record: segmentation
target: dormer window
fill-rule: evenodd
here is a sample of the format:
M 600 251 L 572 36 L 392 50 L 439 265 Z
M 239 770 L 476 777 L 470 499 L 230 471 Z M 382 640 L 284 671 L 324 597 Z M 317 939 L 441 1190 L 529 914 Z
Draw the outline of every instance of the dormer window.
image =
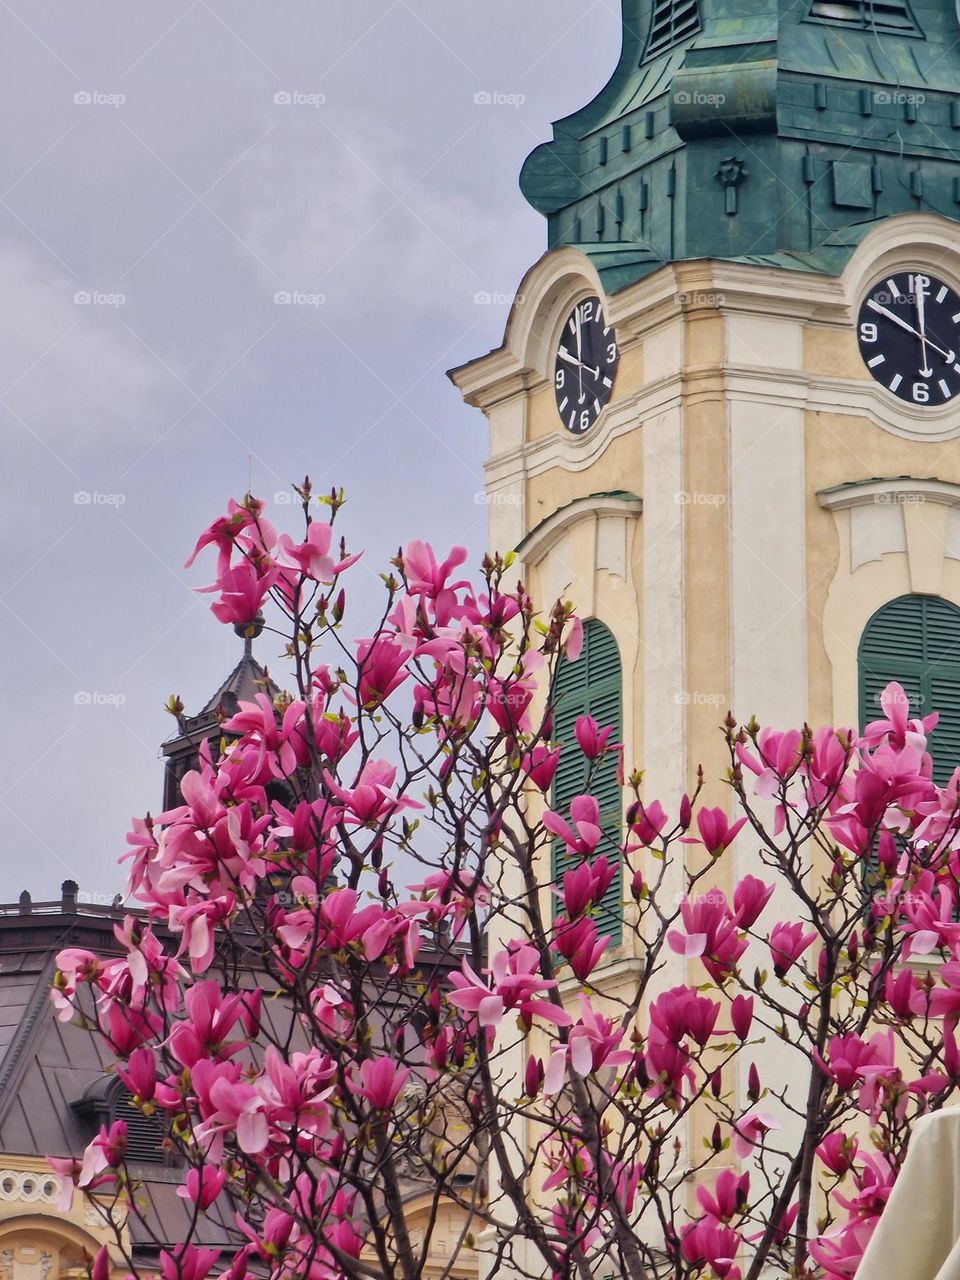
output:
M 850 28 L 889 33 L 913 35 L 921 34 L 914 19 L 907 0 L 813 0 L 808 17 L 814 20 Z
M 698 0 L 654 0 L 653 12 L 650 29 L 644 54 L 644 62 L 666 51 L 698 32 L 701 28 Z
M 80 1100 L 73 1104 L 74 1110 L 87 1121 L 92 1131 L 91 1138 L 103 1125 L 109 1127 L 115 1120 L 123 1120 L 127 1126 L 127 1146 L 126 1159 L 131 1165 L 154 1164 L 163 1165 L 171 1162 L 171 1157 L 163 1145 L 166 1132 L 164 1122 L 159 1114 L 147 1115 L 133 1104 L 131 1094 L 118 1077 L 104 1076 L 90 1085 Z

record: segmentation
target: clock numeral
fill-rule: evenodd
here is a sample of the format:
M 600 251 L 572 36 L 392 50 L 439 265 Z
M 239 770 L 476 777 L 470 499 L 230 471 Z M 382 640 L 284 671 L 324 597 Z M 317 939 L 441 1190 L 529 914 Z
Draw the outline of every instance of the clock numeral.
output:
M 863 322 L 860 326 L 860 337 L 862 342 L 869 343 L 873 343 L 877 341 L 878 337 L 878 327 L 875 323 L 869 322 Z
M 580 430 L 585 431 L 591 426 L 591 418 L 589 410 L 584 410 L 581 415 L 580 422 Z
M 593 300 L 589 300 L 580 305 L 580 316 L 581 324 L 587 324 L 593 319 L 594 309 L 594 305 Z
M 912 393 L 915 403 L 929 403 L 929 388 L 927 382 L 917 381 L 913 383 Z
M 565 370 L 561 369 L 556 369 L 555 382 L 557 390 L 562 390 L 565 385 Z
M 607 348 L 607 363 L 611 364 L 615 362 L 617 358 L 617 348 L 616 343 L 610 343 Z

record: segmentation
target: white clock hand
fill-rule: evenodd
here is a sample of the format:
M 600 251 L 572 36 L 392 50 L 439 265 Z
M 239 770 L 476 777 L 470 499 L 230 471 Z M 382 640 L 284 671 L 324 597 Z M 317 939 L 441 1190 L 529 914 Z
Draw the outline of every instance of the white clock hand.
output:
M 919 339 L 922 335 L 912 326 L 895 314 L 872 299 L 868 299 L 867 306 L 872 310 L 884 316 L 898 326 Z M 928 338 L 926 344 L 943 357 L 946 362 L 950 363 L 954 361 L 956 352 L 946 351 Z
M 593 377 L 599 377 L 599 366 L 595 369 L 586 365 L 568 352 L 565 347 L 560 346 L 559 353 L 560 358 L 570 363 L 578 366 L 582 369 L 586 369 Z
M 585 398 L 583 390 L 582 375 L 583 366 L 582 361 L 582 343 L 580 307 L 576 308 L 576 328 L 577 356 L 579 387 L 579 403 L 582 404 Z
M 929 366 L 927 351 L 927 341 L 925 327 L 925 305 L 926 289 L 929 283 L 929 278 L 920 274 L 914 276 L 914 288 L 920 337 L 923 366 L 919 371 L 921 377 L 928 378 L 932 377 L 933 371 Z

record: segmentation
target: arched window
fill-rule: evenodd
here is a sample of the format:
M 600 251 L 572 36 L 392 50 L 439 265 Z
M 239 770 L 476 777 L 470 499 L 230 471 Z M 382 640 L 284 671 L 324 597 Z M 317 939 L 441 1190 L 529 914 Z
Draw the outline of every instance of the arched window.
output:
M 929 740 L 935 779 L 942 786 L 960 763 L 960 608 L 937 596 L 905 595 L 881 607 L 869 621 L 863 633 L 858 651 L 860 727 L 882 717 L 878 696 L 891 679 L 901 683 L 910 701 L 912 717 L 939 711 L 940 719 Z
M 872 30 L 902 34 L 920 34 L 910 9 L 908 0 L 813 0 L 808 16 L 812 19 L 850 28 Z
M 648 60 L 673 47 L 700 30 L 699 0 L 654 0 L 650 29 L 644 54 L 644 60 Z
M 576 744 L 573 728 L 578 717 L 589 714 L 602 726 L 613 725 L 612 741 L 622 742 L 622 675 L 619 651 L 614 636 L 604 624 L 593 618 L 585 622 L 583 651 L 576 662 L 561 661 L 554 684 L 554 738 L 563 748 L 553 784 L 552 807 L 566 817 L 573 797 L 585 793 L 589 765 Z M 609 934 L 615 944 L 622 938 L 622 866 L 619 854 L 622 830 L 622 800 L 615 753 L 609 753 L 594 766 L 590 792 L 598 801 L 604 834 L 598 849 L 618 871 L 595 915 L 599 935 Z M 553 843 L 552 876 L 559 883 L 564 872 L 576 863 L 560 840 Z

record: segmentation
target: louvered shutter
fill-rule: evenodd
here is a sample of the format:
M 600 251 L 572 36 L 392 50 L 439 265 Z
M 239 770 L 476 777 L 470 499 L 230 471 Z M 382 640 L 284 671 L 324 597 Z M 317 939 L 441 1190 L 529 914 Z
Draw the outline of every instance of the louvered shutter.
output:
M 816 20 L 853 28 L 891 32 L 901 34 L 920 34 L 907 0 L 813 0 L 808 16 Z
M 653 12 L 644 57 L 650 59 L 667 50 L 700 30 L 699 0 L 654 0 Z
M 921 716 L 937 710 L 941 719 L 928 740 L 934 766 L 934 779 L 943 786 L 960 763 L 960 608 L 936 596 L 906 595 L 885 605 L 868 622 L 859 649 L 861 727 L 883 715 L 879 702 L 880 692 L 893 679 L 902 684 L 910 700 L 911 716 Z
M 613 725 L 612 741 L 622 742 L 622 671 L 617 643 L 608 628 L 596 619 L 585 621 L 583 650 L 577 662 L 561 661 L 554 684 L 554 738 L 563 748 L 553 784 L 552 807 L 567 818 L 572 798 L 585 792 L 589 766 L 576 743 L 573 726 L 580 715 L 592 715 L 600 726 Z M 622 864 L 620 856 L 622 833 L 622 795 L 617 780 L 617 757 L 610 753 L 594 769 L 590 792 L 597 800 L 604 834 L 597 849 L 618 869 L 607 894 L 594 912 L 599 935 L 609 934 L 615 944 L 622 939 Z M 569 856 L 563 841 L 555 841 L 552 850 L 552 877 L 559 886 L 564 871 L 576 864 L 578 858 Z
M 131 1093 L 124 1087 L 115 1092 L 112 1118 L 125 1121 L 127 1128 L 127 1158 L 130 1163 L 164 1163 L 163 1141 L 164 1137 L 164 1125 L 158 1114 L 147 1115 L 133 1105 Z

